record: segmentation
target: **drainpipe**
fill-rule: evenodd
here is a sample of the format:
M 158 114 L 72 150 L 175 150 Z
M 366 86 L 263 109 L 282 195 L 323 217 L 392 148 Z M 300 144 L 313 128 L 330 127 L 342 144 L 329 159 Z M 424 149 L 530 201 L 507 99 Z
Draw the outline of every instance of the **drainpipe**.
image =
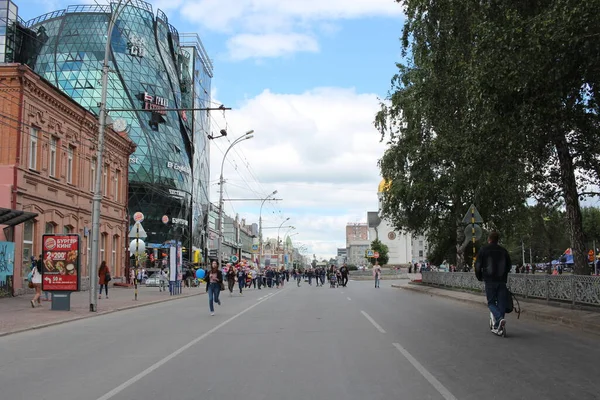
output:
M 18 118 L 17 133 L 17 139 L 16 154 L 15 163 L 13 171 L 13 177 L 12 200 L 11 208 L 16 210 L 17 203 L 18 173 L 18 169 L 20 165 L 21 158 L 20 156 L 21 152 L 22 126 L 23 111 L 24 105 L 24 67 L 19 65 L 18 72 L 20 85 L 19 104 Z M 14 242 L 14 226 L 13 229 L 13 239 Z

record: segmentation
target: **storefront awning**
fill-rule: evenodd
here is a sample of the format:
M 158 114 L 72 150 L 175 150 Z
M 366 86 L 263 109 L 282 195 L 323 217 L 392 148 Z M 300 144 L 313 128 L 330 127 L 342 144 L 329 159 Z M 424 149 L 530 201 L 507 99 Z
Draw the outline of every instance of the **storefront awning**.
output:
M 37 213 L 27 212 L 19 210 L 15 210 L 4 208 L 0 208 L 0 225 L 15 226 L 37 217 L 38 215 Z

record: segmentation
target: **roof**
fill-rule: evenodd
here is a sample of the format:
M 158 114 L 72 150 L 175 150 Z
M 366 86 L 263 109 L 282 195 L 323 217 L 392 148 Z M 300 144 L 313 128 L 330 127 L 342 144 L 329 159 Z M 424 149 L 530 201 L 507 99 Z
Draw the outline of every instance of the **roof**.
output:
M 367 212 L 367 219 L 368 225 L 371 229 L 372 228 L 379 226 L 381 222 L 381 219 L 378 212 Z
M 378 193 L 382 193 L 388 190 L 389 190 L 390 186 L 391 186 L 391 182 L 387 181 L 386 179 L 382 179 L 378 186 Z
M 0 208 L 0 225 L 15 226 L 37 217 L 38 215 L 37 213 L 27 212 L 19 210 L 15 210 L 4 208 Z

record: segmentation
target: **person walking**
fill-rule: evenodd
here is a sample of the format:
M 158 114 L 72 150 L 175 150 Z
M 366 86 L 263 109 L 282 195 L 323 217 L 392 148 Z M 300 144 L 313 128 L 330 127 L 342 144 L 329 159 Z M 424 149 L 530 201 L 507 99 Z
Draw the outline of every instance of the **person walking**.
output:
M 343 287 L 346 287 L 348 282 L 348 278 L 349 272 L 348 268 L 346 264 L 343 264 L 343 265 L 340 269 L 342 279 L 342 283 L 341 281 Z
M 206 290 L 208 294 L 209 308 L 212 317 L 215 315 L 214 310 L 214 303 L 221 305 L 219 297 L 221 289 L 223 285 L 223 276 L 222 272 L 218 268 L 218 263 L 214 259 L 211 263 L 211 267 L 208 273 L 208 277 L 206 279 Z
M 100 288 L 99 290 L 99 294 L 98 298 L 101 299 L 102 297 L 102 289 L 104 286 L 105 292 L 105 296 L 107 300 L 108 298 L 108 284 L 111 279 L 110 271 L 105 261 L 102 261 L 98 271 L 99 283 Z
M 505 313 L 508 300 L 508 290 L 506 286 L 508 275 L 511 269 L 511 261 L 508 251 L 503 247 L 498 244 L 499 240 L 499 235 L 496 231 L 492 231 L 488 237 L 488 244 L 482 247 L 478 253 L 475 266 L 475 273 L 478 280 L 484 282 L 485 286 L 485 291 L 492 324 L 492 332 L 500 336 L 504 335 L 506 321 L 505 320 Z
M 375 281 L 375 288 L 380 288 L 381 267 L 378 263 L 378 261 L 377 260 L 375 264 L 373 267 L 373 274 Z
M 42 268 L 40 263 L 34 263 L 32 266 L 30 285 L 29 287 L 35 289 L 35 294 L 32 300 L 31 299 L 31 304 L 32 308 L 36 308 L 36 301 L 38 305 L 42 304 L 40 299 L 41 295 L 42 277 Z
M 230 296 L 234 295 L 233 294 L 233 289 L 235 285 L 235 281 L 236 273 L 235 269 L 232 265 L 228 264 L 227 269 L 228 267 L 226 274 L 228 285 L 228 289 L 230 293 Z
M 238 285 L 240 295 L 242 295 L 243 289 L 245 287 L 246 283 L 247 275 L 243 267 L 239 266 L 238 269 L 237 273 Z

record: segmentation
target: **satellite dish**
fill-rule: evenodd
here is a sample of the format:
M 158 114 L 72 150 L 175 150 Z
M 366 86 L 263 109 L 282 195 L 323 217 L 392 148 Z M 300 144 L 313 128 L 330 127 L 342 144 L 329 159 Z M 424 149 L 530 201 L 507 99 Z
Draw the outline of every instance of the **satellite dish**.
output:
M 113 129 L 118 132 L 123 132 L 127 129 L 128 125 L 126 120 L 122 118 L 117 118 L 113 123 Z

